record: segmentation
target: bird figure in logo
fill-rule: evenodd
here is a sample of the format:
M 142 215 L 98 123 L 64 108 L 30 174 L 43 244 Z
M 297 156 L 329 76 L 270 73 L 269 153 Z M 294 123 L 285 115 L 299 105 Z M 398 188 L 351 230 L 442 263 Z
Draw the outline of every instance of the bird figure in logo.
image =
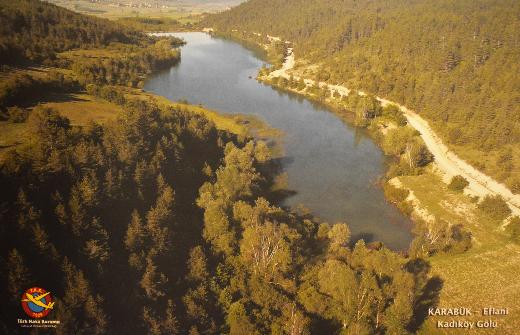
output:
M 45 309 L 53 309 L 54 303 L 55 302 L 51 302 L 47 304 L 45 304 L 42 300 L 43 298 L 50 294 L 50 291 L 46 293 L 41 295 L 34 296 L 30 293 L 26 293 L 27 300 L 26 298 L 21 301 L 26 302 L 31 302 L 36 305 Z

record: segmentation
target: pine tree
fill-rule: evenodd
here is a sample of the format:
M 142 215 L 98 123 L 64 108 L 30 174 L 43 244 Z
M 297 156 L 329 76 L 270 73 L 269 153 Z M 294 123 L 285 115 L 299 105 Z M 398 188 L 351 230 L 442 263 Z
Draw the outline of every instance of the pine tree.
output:
M 9 299 L 13 301 L 18 302 L 24 291 L 29 288 L 31 280 L 30 279 L 31 277 L 28 269 L 25 264 L 23 257 L 17 249 L 12 249 L 9 253 L 7 259 L 7 267 L 8 271 L 7 282 L 7 288 L 9 295 Z
M 154 261 L 152 256 L 153 252 L 151 252 L 146 259 L 146 265 L 145 270 L 142 276 L 140 283 L 141 288 L 145 291 L 146 296 L 150 299 L 156 301 L 159 297 L 163 297 L 165 294 L 165 290 L 164 286 L 168 281 L 167 277 L 162 273 L 160 273 Z
M 89 283 L 82 271 L 78 270 L 66 257 L 62 267 L 64 278 L 64 294 L 61 300 L 56 303 L 57 309 L 57 318 L 61 320 L 62 326 L 57 329 L 59 334 L 102 334 L 106 333 L 107 325 L 106 317 L 102 308 L 102 301 L 101 297 L 94 295 Z

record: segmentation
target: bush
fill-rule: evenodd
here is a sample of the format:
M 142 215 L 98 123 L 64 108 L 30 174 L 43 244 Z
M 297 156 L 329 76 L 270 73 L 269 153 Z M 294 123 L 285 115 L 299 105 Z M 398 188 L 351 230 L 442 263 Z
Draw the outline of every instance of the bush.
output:
M 403 127 L 401 128 L 389 129 L 385 137 L 383 142 L 382 147 L 386 155 L 399 155 L 405 152 L 408 143 L 414 140 L 414 138 L 416 135 L 416 130 L 410 127 Z
M 385 116 L 392 119 L 396 122 L 398 126 L 404 126 L 407 124 L 407 120 L 405 116 L 403 114 L 399 107 L 393 104 L 388 104 L 390 105 L 385 106 L 382 111 L 383 116 Z
M 455 254 L 462 253 L 471 248 L 472 242 L 472 233 L 464 229 L 462 225 L 458 224 L 453 225 L 443 220 L 436 220 L 433 222 L 428 223 L 418 219 L 414 228 L 414 233 L 416 236 L 412 242 L 410 249 L 410 254 L 416 256 L 430 256 L 438 253 Z
M 501 221 L 508 217 L 511 213 L 511 210 L 507 204 L 502 197 L 498 195 L 497 196 L 493 196 L 487 195 L 477 207 L 487 214 L 492 218 Z
M 511 240 L 515 243 L 520 244 L 520 217 L 516 216 L 510 220 L 510 222 L 506 228 L 506 232 L 510 234 Z
M 520 179 L 516 178 L 507 183 L 509 187 L 512 192 L 512 193 L 516 194 L 520 194 Z
M 411 215 L 414 210 L 414 209 L 413 205 L 411 201 L 403 201 L 399 203 L 398 202 L 397 206 L 400 211 L 406 216 L 411 216 Z
M 462 224 L 452 226 L 450 230 L 451 236 L 448 246 L 443 251 L 450 254 L 455 254 L 462 253 L 470 249 L 472 244 L 472 236 L 471 232 L 464 230 Z
M 10 107 L 7 109 L 8 119 L 9 121 L 15 123 L 21 123 L 26 121 L 29 113 L 26 109 L 19 107 Z
M 409 190 L 396 187 L 392 184 L 386 183 L 383 187 L 386 198 L 392 202 L 397 204 L 403 201 L 407 198 L 409 194 Z
M 433 156 L 426 146 L 423 140 L 419 137 L 415 137 L 414 139 L 407 144 L 406 151 L 404 156 L 408 158 L 408 162 L 411 168 L 423 167 L 427 165 L 432 162 L 434 158 Z
M 452 177 L 450 184 L 448 185 L 448 189 L 453 190 L 451 191 L 462 192 L 469 184 L 469 182 L 463 177 L 459 175 Z

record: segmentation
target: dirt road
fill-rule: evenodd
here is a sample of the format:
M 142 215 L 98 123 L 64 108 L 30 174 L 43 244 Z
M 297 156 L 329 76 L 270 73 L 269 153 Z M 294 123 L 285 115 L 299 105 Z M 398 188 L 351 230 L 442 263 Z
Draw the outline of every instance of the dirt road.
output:
M 383 106 L 389 104 L 393 104 L 399 107 L 407 119 L 409 124 L 419 132 L 427 147 L 435 158 L 435 162 L 447 181 L 456 175 L 462 175 L 469 183 L 466 192 L 472 195 L 482 198 L 488 195 L 501 195 L 510 207 L 514 215 L 520 215 L 520 195 L 515 195 L 504 185 L 498 182 L 489 176 L 474 168 L 451 151 L 447 147 L 429 125 L 427 121 L 413 111 L 399 104 L 383 98 L 377 97 Z M 296 61 L 292 48 L 289 48 L 287 57 L 281 69 L 275 70 L 269 74 L 268 78 L 282 77 L 289 79 L 291 71 L 295 65 Z M 338 92 L 341 95 L 348 95 L 352 90 L 348 88 L 340 85 L 329 85 L 320 81 L 319 86 L 328 86 L 329 90 Z M 303 79 L 307 85 L 314 85 L 315 81 L 308 79 Z M 357 91 L 358 94 L 365 95 L 363 91 Z M 294 75 L 293 78 L 299 80 L 298 76 Z

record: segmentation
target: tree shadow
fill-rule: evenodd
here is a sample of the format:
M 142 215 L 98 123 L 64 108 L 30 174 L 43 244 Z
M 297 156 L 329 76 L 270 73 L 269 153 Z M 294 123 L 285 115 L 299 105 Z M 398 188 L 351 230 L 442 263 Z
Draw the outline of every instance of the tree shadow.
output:
M 414 313 L 411 321 L 408 326 L 408 329 L 412 332 L 417 332 L 428 316 L 428 309 L 438 306 L 441 289 L 442 291 L 444 281 L 438 276 L 433 276 L 427 280 L 419 296 L 414 305 Z M 409 262 L 406 266 L 408 271 L 412 273 L 416 276 L 416 281 L 421 281 L 424 277 L 425 279 L 431 267 L 427 261 L 420 259 L 416 259 Z
M 373 233 L 367 232 L 361 232 L 352 236 L 351 241 L 352 246 L 353 246 L 360 240 L 364 240 L 365 244 L 367 244 L 373 242 L 375 237 Z
M 38 90 L 31 93 L 26 94 L 23 101 L 16 102 L 16 106 L 17 105 L 21 107 L 28 108 L 36 106 L 43 103 L 52 103 L 75 102 L 84 102 L 89 100 L 79 98 L 76 94 L 81 92 L 69 93 L 50 93 L 44 90 Z
M 288 188 L 286 185 L 277 186 L 277 177 L 282 176 L 285 167 L 295 161 L 293 157 L 283 157 L 275 158 L 270 160 L 259 169 L 262 174 L 266 179 L 260 184 L 261 194 L 264 197 L 270 202 L 279 206 L 288 198 L 295 195 L 297 192 Z
M 270 162 L 274 170 L 274 172 L 282 172 L 284 168 L 285 167 L 289 165 L 294 163 L 295 159 L 292 157 L 286 156 L 282 156 L 284 157 L 273 158 Z
M 293 190 L 283 189 L 279 190 L 270 191 L 268 195 L 267 196 L 267 200 L 270 202 L 275 204 L 279 206 L 286 200 L 291 197 L 297 194 L 297 192 Z
M 43 97 L 40 102 L 83 102 L 88 101 L 88 100 L 78 97 L 76 94 L 81 92 L 75 92 L 73 93 L 54 93 L 48 94 Z

